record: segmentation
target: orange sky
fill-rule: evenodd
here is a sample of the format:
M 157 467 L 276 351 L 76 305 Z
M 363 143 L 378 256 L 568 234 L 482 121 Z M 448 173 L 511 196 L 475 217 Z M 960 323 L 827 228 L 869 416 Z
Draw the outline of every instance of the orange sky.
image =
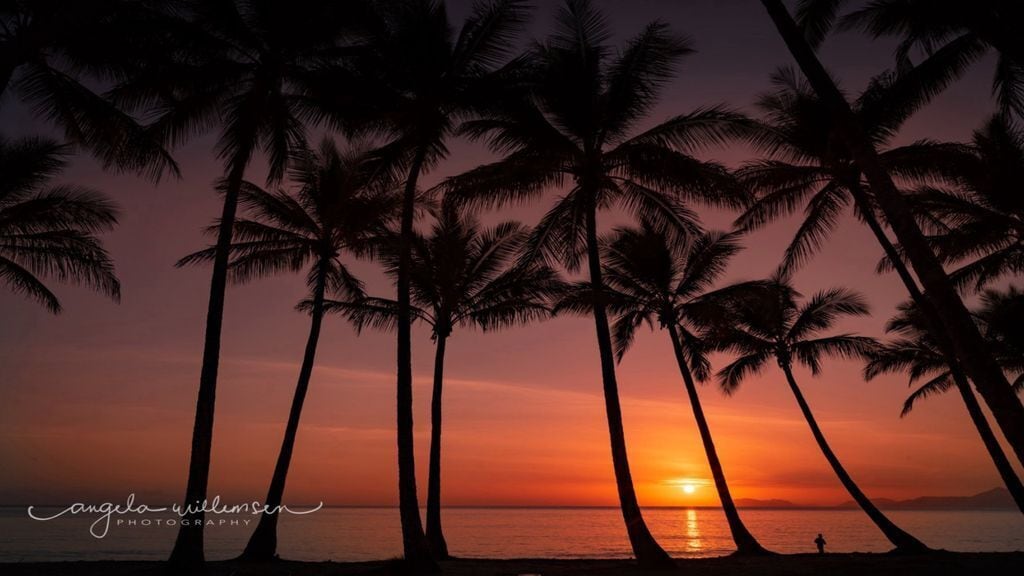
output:
M 209 188 L 219 169 L 210 154 L 211 138 L 200 138 L 179 152 L 186 177 L 156 187 L 132 177 L 103 175 L 88 158 L 76 163 L 68 178 L 108 191 L 124 208 L 123 225 L 107 237 L 125 287 L 121 306 L 80 290 L 59 289 L 67 311 L 58 319 L 12 295 L 0 293 L 0 436 L 0 503 L 35 503 L 122 499 L 134 491 L 146 502 L 178 500 L 183 492 L 199 367 L 208 270 L 174 270 L 173 261 L 203 244 L 199 231 L 216 214 L 216 198 Z M 448 347 L 444 458 L 444 499 L 448 505 L 611 505 L 616 502 L 592 324 L 588 319 L 562 319 L 496 334 L 456 333 Z M 855 363 L 834 362 L 818 380 L 799 372 L 802 386 L 836 452 L 869 495 L 897 498 L 929 494 L 971 494 L 1000 483 L 957 397 L 928 399 L 907 419 L 897 417 L 906 391 L 903 379 L 888 377 L 864 384 Z M 394 504 L 395 486 L 393 340 L 371 332 L 357 339 L 349 327 L 335 319 L 326 324 L 289 481 L 286 503 Z M 262 498 L 278 448 L 307 329 L 307 319 L 291 309 L 302 294 L 301 277 L 285 277 L 229 289 L 210 490 L 228 500 Z M 710 385 L 701 393 L 727 475 L 737 498 L 779 498 L 806 504 L 829 504 L 848 500 L 817 449 L 780 374 L 771 369 L 728 399 Z M 717 501 L 666 336 L 644 333 L 620 367 L 619 376 L 630 457 L 640 499 L 643 505 L 710 505 Z M 658 15 L 693 36 L 701 53 L 688 59 L 654 118 L 721 100 L 748 106 L 775 65 L 790 63 L 764 16 L 753 3 L 695 2 L 670 13 L 673 3 L 648 0 L 629 8 L 604 1 L 619 29 L 630 30 Z M 903 293 L 896 279 L 872 274 L 879 252 L 870 236 L 848 221 L 826 250 L 796 277 L 805 293 L 840 283 L 863 291 L 877 314 L 841 327 L 876 336 Z M 991 107 L 987 68 L 980 68 L 909 123 L 900 140 L 965 138 Z M 869 73 L 889 64 L 889 49 L 849 35 L 826 49 L 826 60 L 849 87 L 859 87 Z M 794 227 L 782 222 L 747 239 L 750 249 L 737 258 L 730 279 L 751 278 L 770 273 Z M 422 329 L 415 338 L 417 452 L 420 488 L 424 490 L 432 345 Z M 5 134 L 38 133 L 42 128 L 6 100 L 1 115 Z M 434 178 L 472 166 L 487 157 L 474 147 L 457 142 L 451 160 Z M 376 291 L 390 290 L 372 264 L 357 265 Z M 745 158 L 743 149 L 710 152 L 730 164 Z M 532 224 L 540 212 L 537 206 L 512 212 Z M 681 478 L 700 484 L 691 496 L 680 490 Z M 724 226 L 728 217 L 709 214 L 711 223 Z M 725 28 L 723 20 L 743 14 Z

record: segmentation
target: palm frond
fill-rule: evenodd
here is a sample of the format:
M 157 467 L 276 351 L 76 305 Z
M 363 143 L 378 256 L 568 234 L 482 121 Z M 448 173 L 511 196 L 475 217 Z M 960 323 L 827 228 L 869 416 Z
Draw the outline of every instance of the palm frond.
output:
M 728 396 L 736 392 L 743 381 L 750 377 L 761 373 L 773 356 L 771 350 L 762 350 L 741 356 L 718 371 L 717 376 L 720 387 Z

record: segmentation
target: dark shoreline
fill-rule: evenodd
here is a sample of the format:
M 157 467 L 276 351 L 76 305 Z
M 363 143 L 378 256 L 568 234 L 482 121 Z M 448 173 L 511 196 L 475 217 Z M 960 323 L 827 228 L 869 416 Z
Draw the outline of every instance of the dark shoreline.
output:
M 730 575 L 781 576 L 853 575 L 888 576 L 920 575 L 940 576 L 1024 575 L 1024 552 L 1002 553 L 970 553 L 936 552 L 923 555 L 907 555 L 863 553 L 778 555 L 758 557 L 726 557 L 702 559 L 679 559 L 677 570 L 653 572 L 640 570 L 631 560 L 463 559 L 442 562 L 443 574 L 457 576 L 516 576 L 525 574 L 551 576 L 585 575 L 618 576 L 661 574 L 679 574 L 689 576 L 726 576 Z M 394 560 L 354 563 L 282 561 L 263 564 L 248 564 L 235 561 L 210 562 L 204 571 L 183 572 L 215 576 L 277 576 L 376 575 L 405 574 L 401 562 Z M 0 568 L 6 576 L 151 576 L 173 574 L 164 562 L 149 561 L 72 561 L 43 563 L 1 563 Z

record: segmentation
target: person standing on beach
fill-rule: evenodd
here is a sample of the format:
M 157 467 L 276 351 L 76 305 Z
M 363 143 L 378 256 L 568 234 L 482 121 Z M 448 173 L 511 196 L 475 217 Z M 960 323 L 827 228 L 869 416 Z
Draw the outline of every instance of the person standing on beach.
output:
M 824 550 L 826 542 L 821 533 L 820 532 L 814 542 L 817 548 L 819 554 L 824 554 Z

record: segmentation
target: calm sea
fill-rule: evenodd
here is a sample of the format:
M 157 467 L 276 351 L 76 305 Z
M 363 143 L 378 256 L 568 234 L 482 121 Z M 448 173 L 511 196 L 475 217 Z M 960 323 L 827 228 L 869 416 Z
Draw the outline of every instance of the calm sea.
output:
M 463 557 L 512 558 L 625 558 L 631 555 L 618 509 L 503 508 L 459 508 L 444 510 L 446 534 L 451 553 Z M 94 538 L 88 533 L 95 516 L 62 517 L 45 523 L 29 519 L 24 508 L 0 508 L 0 561 L 115 560 L 163 559 L 168 555 L 176 531 L 172 526 L 112 524 L 105 538 Z M 353 561 L 393 558 L 401 553 L 398 511 L 392 508 L 327 508 L 306 516 L 281 517 L 279 553 L 287 559 Z M 769 548 L 779 552 L 813 552 L 813 541 L 818 532 L 824 533 L 830 551 L 886 551 L 887 543 L 861 512 L 850 510 L 742 510 L 748 528 Z M 932 547 L 961 551 L 1024 551 L 1024 516 L 1015 511 L 890 511 L 893 520 Z M 728 554 L 732 549 L 724 516 L 719 509 L 649 509 L 644 512 L 653 534 L 674 557 L 702 557 Z M 238 555 L 256 522 L 244 525 L 249 516 L 221 517 L 217 519 L 240 519 L 238 525 L 207 527 L 207 558 L 226 559 Z M 161 518 L 155 513 L 146 518 Z

